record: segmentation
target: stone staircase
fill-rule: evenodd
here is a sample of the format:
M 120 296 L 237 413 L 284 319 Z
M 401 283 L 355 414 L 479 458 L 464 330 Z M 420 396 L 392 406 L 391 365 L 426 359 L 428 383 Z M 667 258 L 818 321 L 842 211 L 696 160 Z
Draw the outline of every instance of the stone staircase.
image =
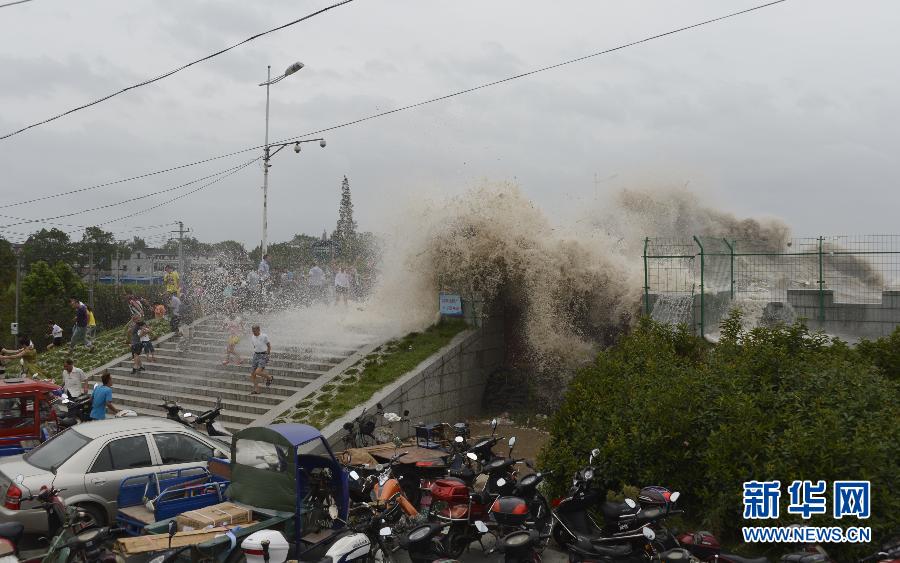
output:
M 156 345 L 156 363 L 147 362 L 143 355 L 145 371 L 131 374 L 131 361 L 122 361 L 109 369 L 113 379 L 113 403 L 141 414 L 165 416 L 166 412 L 161 406 L 167 398 L 177 401 L 185 410 L 198 414 L 215 406 L 218 396 L 222 399 L 223 409 L 218 420 L 231 431 L 242 429 L 333 369 L 372 341 L 361 334 L 345 344 L 321 342 L 304 342 L 287 347 L 278 344 L 278 335 L 272 333 L 273 352 L 266 371 L 276 379 L 270 387 L 261 386 L 261 395 L 251 395 L 252 388 L 248 356 L 250 352 L 249 331 L 236 349 L 244 361 L 241 366 L 222 366 L 227 337 L 221 328 L 221 319 L 207 318 L 190 327 L 185 337 L 175 337 Z M 253 323 L 246 321 L 246 327 Z

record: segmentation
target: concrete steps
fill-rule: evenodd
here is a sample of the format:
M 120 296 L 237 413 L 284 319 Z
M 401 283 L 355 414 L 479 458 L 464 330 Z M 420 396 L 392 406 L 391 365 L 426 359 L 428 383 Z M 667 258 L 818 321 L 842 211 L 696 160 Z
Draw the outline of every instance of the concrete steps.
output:
M 132 375 L 130 361 L 124 361 L 110 368 L 113 379 L 113 403 L 141 414 L 164 417 L 166 413 L 161 406 L 166 399 L 177 401 L 184 410 L 197 414 L 214 407 L 218 397 L 223 401 L 219 421 L 232 432 L 245 427 L 336 367 L 368 343 L 365 336 L 352 335 L 343 343 L 312 342 L 286 347 L 275 347 L 266 371 L 276 379 L 268 389 L 262 383 L 260 395 L 251 395 L 249 355 L 249 337 L 243 338 L 237 349 L 244 361 L 241 366 L 222 365 L 228 336 L 221 330 L 221 320 L 210 319 L 190 328 L 189 337 L 173 338 L 156 346 L 155 363 L 147 362 L 143 356 L 145 370 Z

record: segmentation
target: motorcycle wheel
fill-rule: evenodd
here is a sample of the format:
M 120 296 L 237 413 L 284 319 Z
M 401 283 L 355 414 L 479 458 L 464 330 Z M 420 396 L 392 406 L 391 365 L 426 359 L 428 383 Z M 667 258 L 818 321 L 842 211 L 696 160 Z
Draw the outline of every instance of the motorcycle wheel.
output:
M 462 554 L 471 541 L 471 539 L 466 532 L 466 530 L 455 530 L 452 526 L 447 535 L 442 540 L 443 547 L 446 554 L 446 558 L 453 559 L 458 559 Z
M 552 538 L 559 548 L 566 550 L 569 543 L 571 543 L 574 538 L 560 525 L 554 521 L 552 525 L 551 534 Z

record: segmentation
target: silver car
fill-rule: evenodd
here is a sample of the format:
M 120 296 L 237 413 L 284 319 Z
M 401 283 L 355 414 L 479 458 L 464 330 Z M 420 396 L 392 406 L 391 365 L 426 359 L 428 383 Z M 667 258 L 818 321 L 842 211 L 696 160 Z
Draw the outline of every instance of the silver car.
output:
M 121 481 L 129 477 L 153 473 L 161 474 L 187 468 L 204 468 L 210 457 L 228 458 L 229 445 L 169 419 L 147 416 L 115 418 L 79 424 L 57 435 L 37 448 L 25 454 L 0 459 L 0 522 L 21 522 L 27 533 L 47 532 L 47 514 L 34 501 L 20 500 L 39 492 L 41 486 L 52 484 L 62 491 L 61 495 L 69 505 L 77 505 L 101 526 L 115 521 L 117 506 L 116 501 Z M 19 474 L 23 477 L 22 484 L 15 484 Z

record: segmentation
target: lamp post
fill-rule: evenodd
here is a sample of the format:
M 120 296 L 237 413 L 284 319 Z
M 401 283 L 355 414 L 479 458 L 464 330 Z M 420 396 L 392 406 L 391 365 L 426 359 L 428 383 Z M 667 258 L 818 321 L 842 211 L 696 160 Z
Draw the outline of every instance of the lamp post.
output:
M 258 86 L 266 86 L 266 110 L 265 133 L 265 139 L 263 163 L 264 171 L 263 198 L 263 204 L 262 237 L 261 246 L 262 256 L 266 255 L 267 245 L 267 199 L 269 159 L 270 159 L 269 132 L 270 86 L 282 80 L 288 76 L 298 71 L 304 67 L 303 63 L 299 62 L 295 62 L 286 69 L 283 75 L 279 76 L 274 79 L 271 76 L 271 64 L 267 68 L 267 80 Z
M 16 258 L 16 278 L 15 301 L 15 331 L 11 331 L 13 338 L 13 349 L 17 348 L 15 338 L 19 332 L 19 314 L 20 292 L 20 280 L 21 264 L 23 245 L 19 243 L 11 243 L 12 250 Z

